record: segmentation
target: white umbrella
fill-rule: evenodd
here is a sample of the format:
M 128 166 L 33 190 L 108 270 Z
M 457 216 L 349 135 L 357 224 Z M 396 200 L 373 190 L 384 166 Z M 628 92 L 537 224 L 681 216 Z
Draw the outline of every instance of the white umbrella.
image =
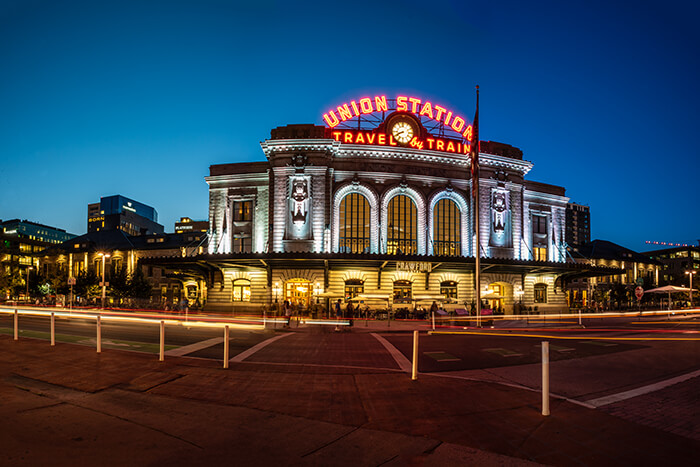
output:
M 644 291 L 646 293 L 662 293 L 685 292 L 690 292 L 691 290 L 690 288 L 669 285 L 660 287 Z
M 673 286 L 668 284 L 667 286 L 663 286 L 645 291 L 645 293 L 668 293 L 669 309 L 671 308 L 671 293 L 680 292 L 691 292 L 692 289 L 684 287 Z M 662 305 L 663 307 L 663 302 Z

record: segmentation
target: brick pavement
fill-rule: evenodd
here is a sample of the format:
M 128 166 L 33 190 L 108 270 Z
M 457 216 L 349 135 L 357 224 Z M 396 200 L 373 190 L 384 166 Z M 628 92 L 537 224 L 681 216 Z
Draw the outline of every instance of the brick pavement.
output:
M 110 350 L 97 354 L 89 347 L 60 344 L 51 349 L 46 342 L 0 336 L 0 383 L 6 396 L 0 403 L 0 413 L 12 436 L 0 441 L 4 461 L 33 466 L 50 459 L 54 465 L 81 460 L 90 465 L 100 458 L 103 465 L 190 465 L 227 459 L 241 464 L 368 465 L 455 465 L 466 462 L 487 465 L 514 465 L 527 461 L 558 465 L 627 465 L 692 464 L 700 447 L 697 441 L 635 423 L 599 410 L 588 409 L 559 400 L 552 400 L 552 416 L 543 418 L 539 412 L 539 394 L 505 386 L 425 375 L 413 382 L 408 375 L 381 365 L 385 356 L 367 334 L 355 333 L 324 335 L 300 332 L 265 348 L 267 362 L 260 355 L 224 370 L 219 362 L 175 357 L 159 363 L 154 356 Z M 314 359 L 356 364 L 343 367 L 309 364 Z

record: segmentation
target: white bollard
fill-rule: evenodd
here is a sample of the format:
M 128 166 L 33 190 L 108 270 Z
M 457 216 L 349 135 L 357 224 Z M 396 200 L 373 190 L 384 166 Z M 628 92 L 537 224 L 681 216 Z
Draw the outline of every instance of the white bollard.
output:
M 434 332 L 435 328 L 435 315 L 434 310 L 432 313 L 431 311 L 432 317 L 432 329 Z
M 159 361 L 164 361 L 164 343 L 165 329 L 164 322 L 162 319 L 160 322 L 160 338 L 159 357 Z
M 227 369 L 229 366 L 229 326 L 225 324 L 224 329 L 224 355 L 223 368 Z
M 97 353 L 101 353 L 101 316 L 97 314 L 96 323 L 96 349 Z
M 16 308 L 14 311 L 14 339 L 15 341 L 18 340 L 18 311 Z
M 51 346 L 55 346 L 55 313 L 53 312 L 51 312 Z
M 550 416 L 549 399 L 549 341 L 543 341 L 542 344 L 542 416 Z
M 412 375 L 412 380 L 417 380 L 418 366 L 418 343 L 419 331 L 414 330 L 413 337 L 413 352 Z

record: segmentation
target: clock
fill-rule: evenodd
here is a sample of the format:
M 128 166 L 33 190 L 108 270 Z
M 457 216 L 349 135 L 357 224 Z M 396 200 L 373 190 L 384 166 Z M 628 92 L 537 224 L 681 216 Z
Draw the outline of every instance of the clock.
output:
M 414 128 L 411 124 L 404 120 L 400 120 L 394 124 L 391 129 L 391 132 L 396 141 L 403 144 L 406 144 L 412 140 L 415 134 Z

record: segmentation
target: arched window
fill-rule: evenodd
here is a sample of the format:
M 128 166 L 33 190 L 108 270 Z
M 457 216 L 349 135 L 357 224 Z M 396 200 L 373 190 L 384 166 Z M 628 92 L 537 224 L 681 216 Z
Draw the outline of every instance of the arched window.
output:
M 453 281 L 443 281 L 440 285 L 440 291 L 441 295 L 443 295 L 447 298 L 457 299 L 457 282 Z
M 339 213 L 339 252 L 344 253 L 359 253 L 368 252 L 370 248 L 370 205 L 367 199 L 361 193 L 350 193 L 343 198 L 340 204 Z
M 233 281 L 232 301 L 250 301 L 251 296 L 250 281 L 246 279 L 237 279 Z
M 364 282 L 359 279 L 349 279 L 345 281 L 345 300 L 347 301 L 351 299 L 364 292 Z
M 406 280 L 399 280 L 394 282 L 393 293 L 393 303 L 410 303 L 412 299 L 412 283 Z
M 547 284 L 543 283 L 538 283 L 534 285 L 534 303 L 547 303 Z
M 408 254 L 417 254 L 417 209 L 415 204 L 411 198 L 405 195 L 398 195 L 391 199 L 388 205 L 387 220 L 387 254 L 394 254 L 401 253 Z
M 460 211 L 456 203 L 449 199 L 441 199 L 435 206 L 433 213 L 433 254 L 437 255 L 456 256 L 461 255 L 461 220 Z

